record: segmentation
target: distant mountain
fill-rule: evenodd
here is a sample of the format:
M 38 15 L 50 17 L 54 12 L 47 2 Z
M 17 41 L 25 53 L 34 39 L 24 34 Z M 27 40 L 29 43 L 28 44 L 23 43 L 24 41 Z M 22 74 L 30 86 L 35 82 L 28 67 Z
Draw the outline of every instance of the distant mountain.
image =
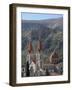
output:
M 29 27 L 34 27 L 34 26 L 39 28 L 43 27 L 41 26 L 48 28 L 46 27 L 50 28 L 48 27 L 55 29 L 53 28 L 59 27 L 57 26 L 63 27 L 63 18 L 56 18 L 58 19 L 54 19 L 42 20 L 22 20 L 22 30 L 24 30 L 24 28 L 28 27 L 31 28 Z
M 32 30 L 37 30 L 41 29 L 42 30 L 47 29 L 49 28 L 44 25 L 39 23 L 26 22 L 22 22 L 22 30 L 26 30 L 24 31 L 29 30 L 29 31 Z

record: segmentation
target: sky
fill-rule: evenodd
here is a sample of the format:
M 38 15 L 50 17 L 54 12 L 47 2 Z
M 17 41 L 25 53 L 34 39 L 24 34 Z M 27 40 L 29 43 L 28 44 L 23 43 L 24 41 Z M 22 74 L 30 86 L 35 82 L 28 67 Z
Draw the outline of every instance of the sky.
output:
M 21 15 L 21 19 L 24 20 L 39 20 L 48 19 L 52 19 L 59 18 L 63 16 L 62 14 L 46 14 L 42 13 L 44 14 L 36 13 L 28 13 L 22 12 Z

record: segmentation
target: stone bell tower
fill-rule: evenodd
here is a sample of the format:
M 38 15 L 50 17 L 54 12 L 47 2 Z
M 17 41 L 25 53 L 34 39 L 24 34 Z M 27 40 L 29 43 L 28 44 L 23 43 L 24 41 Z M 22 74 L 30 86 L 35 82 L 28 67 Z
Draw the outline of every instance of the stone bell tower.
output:
M 26 76 L 30 76 L 30 68 L 29 70 L 30 66 L 31 61 L 32 63 L 31 59 L 32 47 L 32 43 L 30 38 L 29 41 L 27 48 L 28 52 L 27 54 L 26 65 Z
M 32 49 L 32 44 L 31 39 L 28 44 L 28 49 L 27 60 L 29 63 L 30 65 L 31 61 L 31 57 Z
M 36 55 L 37 65 L 37 71 L 40 71 L 42 65 L 41 64 L 41 52 L 42 46 L 41 45 L 41 41 L 39 39 L 37 46 L 37 51 Z

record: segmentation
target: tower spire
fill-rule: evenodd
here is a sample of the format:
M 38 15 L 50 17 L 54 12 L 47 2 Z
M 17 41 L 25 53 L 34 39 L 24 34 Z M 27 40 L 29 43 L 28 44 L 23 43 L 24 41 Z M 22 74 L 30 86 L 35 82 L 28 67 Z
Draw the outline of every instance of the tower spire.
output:
M 39 52 L 40 52 L 42 48 L 41 41 L 39 39 L 37 48 Z
M 29 39 L 28 48 L 28 52 L 31 53 L 32 51 L 32 43 L 31 39 L 31 35 L 30 33 Z
M 28 52 L 31 53 L 32 51 L 32 43 L 33 42 L 29 41 L 28 48 Z

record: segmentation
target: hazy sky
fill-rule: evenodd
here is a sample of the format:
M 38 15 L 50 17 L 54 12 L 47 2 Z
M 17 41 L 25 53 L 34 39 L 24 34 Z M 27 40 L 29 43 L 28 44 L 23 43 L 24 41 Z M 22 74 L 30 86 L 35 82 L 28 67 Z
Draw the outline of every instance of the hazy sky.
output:
M 64 16 L 61 14 L 46 14 L 42 13 L 44 14 L 41 14 L 37 13 L 39 14 L 35 13 L 37 14 L 33 13 L 26 13 L 22 12 L 21 15 L 21 19 L 24 20 L 39 20 L 46 19 L 50 19 L 62 17 Z

